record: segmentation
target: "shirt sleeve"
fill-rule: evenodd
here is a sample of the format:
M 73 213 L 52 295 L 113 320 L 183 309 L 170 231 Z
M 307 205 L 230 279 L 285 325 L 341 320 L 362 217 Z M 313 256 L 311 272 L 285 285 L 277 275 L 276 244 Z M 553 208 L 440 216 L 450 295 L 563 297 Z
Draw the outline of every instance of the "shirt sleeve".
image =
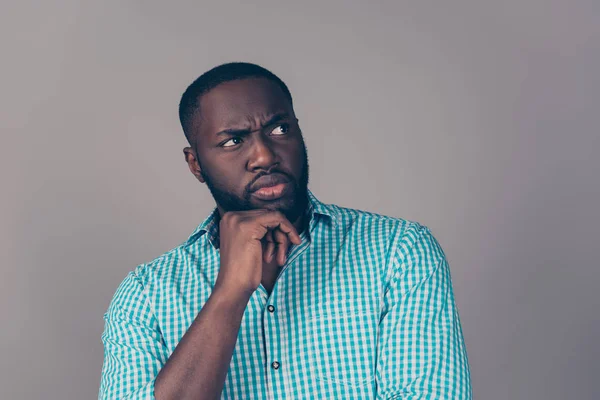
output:
M 380 334 L 378 340 L 378 357 L 376 373 L 377 389 L 377 399 L 401 399 L 405 400 L 444 399 L 470 400 L 472 396 L 468 360 L 458 313 L 454 298 L 448 262 L 440 246 L 427 227 L 416 224 L 408 228 L 403 240 L 399 242 L 394 255 L 390 282 L 384 297 L 384 309 L 380 323 Z
M 156 376 L 168 358 L 168 353 L 163 341 L 159 328 L 140 280 L 134 272 L 130 272 L 118 288 L 104 316 L 105 324 L 102 340 L 104 347 L 104 356 L 99 393 L 99 399 L 154 399 L 154 384 Z

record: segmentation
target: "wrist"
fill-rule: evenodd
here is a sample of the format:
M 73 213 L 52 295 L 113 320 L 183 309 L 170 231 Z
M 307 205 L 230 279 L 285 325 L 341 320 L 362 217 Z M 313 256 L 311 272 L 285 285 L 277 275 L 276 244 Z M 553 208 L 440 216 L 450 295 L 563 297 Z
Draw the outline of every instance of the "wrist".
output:
M 235 288 L 231 288 L 217 283 L 213 289 L 211 296 L 214 300 L 219 306 L 231 308 L 236 308 L 242 306 L 244 310 L 252 294 L 248 292 Z

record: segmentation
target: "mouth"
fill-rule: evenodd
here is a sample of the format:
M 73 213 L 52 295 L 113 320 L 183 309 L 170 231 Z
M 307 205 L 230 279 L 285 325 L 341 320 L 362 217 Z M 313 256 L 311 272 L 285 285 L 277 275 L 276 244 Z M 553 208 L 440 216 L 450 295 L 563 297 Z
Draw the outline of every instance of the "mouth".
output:
M 270 201 L 279 199 L 285 195 L 291 187 L 291 182 L 287 176 L 281 173 L 271 173 L 273 174 L 263 175 L 257 180 L 253 186 L 252 196 L 264 201 Z
M 290 186 L 290 182 L 284 182 L 286 183 L 281 183 L 271 186 L 266 186 L 259 189 L 253 192 L 252 196 L 256 197 L 261 200 L 268 201 L 276 200 L 284 196 L 287 192 Z

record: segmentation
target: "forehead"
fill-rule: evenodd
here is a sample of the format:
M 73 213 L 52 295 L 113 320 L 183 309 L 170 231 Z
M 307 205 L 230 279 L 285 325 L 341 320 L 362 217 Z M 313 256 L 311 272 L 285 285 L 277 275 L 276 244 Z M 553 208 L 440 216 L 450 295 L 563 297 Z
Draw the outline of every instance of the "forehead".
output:
M 266 78 L 251 78 L 222 83 L 217 86 L 201 97 L 200 104 L 201 131 L 205 133 L 216 132 L 223 129 L 248 126 L 248 120 L 260 120 L 275 113 L 284 111 L 292 114 L 291 104 L 278 84 Z

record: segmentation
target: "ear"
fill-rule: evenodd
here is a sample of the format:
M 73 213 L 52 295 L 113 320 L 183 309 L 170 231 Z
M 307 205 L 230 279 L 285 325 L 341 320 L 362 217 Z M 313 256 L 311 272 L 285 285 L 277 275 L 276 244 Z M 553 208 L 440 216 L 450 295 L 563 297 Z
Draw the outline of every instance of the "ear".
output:
M 202 175 L 201 170 L 199 163 L 197 159 L 196 153 L 192 147 L 185 147 L 183 150 L 185 159 L 191 172 L 201 183 L 206 183 Z

